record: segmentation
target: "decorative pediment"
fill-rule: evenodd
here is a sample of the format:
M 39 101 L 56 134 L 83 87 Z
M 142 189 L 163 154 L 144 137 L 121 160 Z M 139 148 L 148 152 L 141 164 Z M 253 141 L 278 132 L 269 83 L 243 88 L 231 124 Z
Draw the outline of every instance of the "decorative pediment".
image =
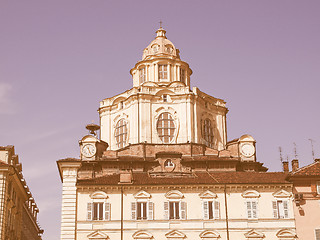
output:
M 138 193 L 134 194 L 134 197 L 140 199 L 144 199 L 152 197 L 151 196 L 151 195 L 143 190 L 139 191 Z
M 276 198 L 287 198 L 291 197 L 291 193 L 288 192 L 282 189 L 278 191 L 274 193 L 273 192 L 273 196 Z
M 88 235 L 87 234 L 87 238 L 91 240 L 91 239 L 95 240 L 99 239 L 97 240 L 105 240 L 109 239 L 108 235 L 105 234 L 105 233 L 98 231 L 96 231 L 92 233 Z
M 173 230 L 166 234 L 165 235 L 167 239 L 182 239 L 186 238 L 186 235 L 183 233 L 179 231 L 175 230 Z
M 108 197 L 106 193 L 102 191 L 97 191 L 93 193 L 90 195 L 91 200 L 92 199 L 107 199 Z
M 253 229 L 248 232 L 244 234 L 246 238 L 251 239 L 261 239 L 265 237 L 265 235 L 264 234 Z
M 200 238 L 203 240 L 215 240 L 219 238 L 220 238 L 220 234 L 219 233 L 215 231 L 211 231 L 207 230 L 208 231 L 205 231 L 200 234 Z
M 255 190 L 248 190 L 242 193 L 242 197 L 247 198 L 258 198 L 260 197 L 260 193 Z
M 295 239 L 296 237 L 296 233 L 294 231 L 287 229 L 283 229 L 279 231 L 278 232 L 276 235 L 279 239 Z
M 176 190 L 171 190 L 173 191 L 168 191 L 170 192 L 166 193 L 165 197 L 169 199 L 182 199 L 184 196 L 180 191 Z
M 217 198 L 217 194 L 214 193 L 209 190 L 206 191 L 199 194 L 199 196 L 200 198 L 207 199 Z
M 142 230 L 140 231 L 135 232 L 132 236 L 133 238 L 134 239 L 152 239 L 153 237 L 154 236 L 150 233 Z

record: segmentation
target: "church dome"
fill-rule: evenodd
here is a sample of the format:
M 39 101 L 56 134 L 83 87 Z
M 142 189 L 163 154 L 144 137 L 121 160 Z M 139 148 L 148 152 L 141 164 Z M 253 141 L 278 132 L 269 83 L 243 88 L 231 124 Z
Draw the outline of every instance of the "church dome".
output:
M 146 60 L 155 58 L 160 57 L 166 57 L 174 59 L 180 59 L 179 53 L 179 49 L 176 49 L 172 42 L 166 38 L 166 32 L 161 26 L 156 32 L 157 35 L 155 39 L 149 44 L 147 48 L 144 49 L 143 54 L 142 60 Z

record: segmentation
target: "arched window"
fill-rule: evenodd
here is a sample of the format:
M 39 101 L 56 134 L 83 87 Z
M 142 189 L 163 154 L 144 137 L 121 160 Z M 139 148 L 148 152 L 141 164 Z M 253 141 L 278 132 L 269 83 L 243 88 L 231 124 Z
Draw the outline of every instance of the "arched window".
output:
M 211 122 L 208 118 L 203 121 L 203 136 L 205 143 L 208 147 L 213 147 L 214 140 L 213 127 Z
M 170 143 L 172 140 L 174 136 L 175 127 L 174 120 L 171 115 L 170 113 L 166 112 L 161 114 L 160 115 L 157 122 L 157 131 L 160 138 L 163 143 Z
M 125 120 L 124 119 L 120 119 L 117 123 L 116 125 L 115 132 L 115 137 L 118 148 L 121 148 L 125 146 L 126 145 L 127 135 L 127 124 Z

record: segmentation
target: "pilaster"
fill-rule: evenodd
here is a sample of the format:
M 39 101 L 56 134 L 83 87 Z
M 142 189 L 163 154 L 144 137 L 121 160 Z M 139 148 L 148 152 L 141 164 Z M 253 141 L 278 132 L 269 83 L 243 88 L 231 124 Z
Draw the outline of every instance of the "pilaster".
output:
M 63 183 L 62 186 L 62 201 L 61 224 L 61 240 L 76 240 L 76 217 L 77 195 L 76 183 L 77 181 L 77 171 L 81 164 L 80 160 L 79 162 L 62 162 L 58 163 L 60 168 Z

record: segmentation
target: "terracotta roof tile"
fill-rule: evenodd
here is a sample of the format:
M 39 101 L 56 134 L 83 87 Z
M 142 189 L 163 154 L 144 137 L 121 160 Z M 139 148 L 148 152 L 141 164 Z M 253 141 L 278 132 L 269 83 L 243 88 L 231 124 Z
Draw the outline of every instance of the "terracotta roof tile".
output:
M 133 173 L 133 185 L 156 185 L 195 184 L 251 184 L 271 184 L 290 183 L 284 179 L 288 176 L 281 172 L 210 172 L 195 172 L 189 177 L 186 176 L 182 177 L 152 177 L 147 173 Z M 78 185 L 118 185 L 120 177 L 119 173 L 113 175 L 109 175 L 92 179 L 86 179 L 78 180 Z
M 320 176 L 320 162 L 315 162 L 311 164 L 304 167 L 300 168 L 296 171 L 291 173 L 290 175 L 293 176 Z

